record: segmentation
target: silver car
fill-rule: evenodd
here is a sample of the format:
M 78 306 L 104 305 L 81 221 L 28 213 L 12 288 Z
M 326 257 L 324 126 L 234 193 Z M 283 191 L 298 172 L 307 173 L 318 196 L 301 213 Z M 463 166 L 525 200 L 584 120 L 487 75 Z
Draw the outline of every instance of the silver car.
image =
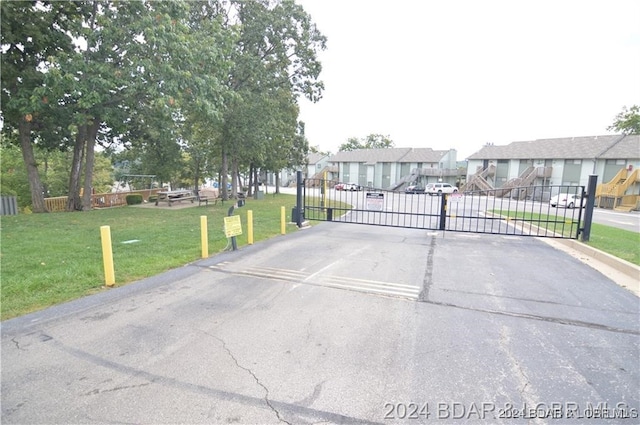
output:
M 582 198 L 580 194 L 571 194 L 563 193 L 553 196 L 550 200 L 550 206 L 555 207 L 574 208 L 579 205 L 584 208 L 584 198 Z

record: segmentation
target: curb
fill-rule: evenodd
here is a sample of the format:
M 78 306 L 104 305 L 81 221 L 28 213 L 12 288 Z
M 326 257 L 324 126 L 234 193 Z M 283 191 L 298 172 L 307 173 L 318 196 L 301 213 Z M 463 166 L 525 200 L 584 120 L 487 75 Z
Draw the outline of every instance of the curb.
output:
M 635 279 L 640 280 L 640 266 L 636 266 L 636 265 L 607 253 L 575 240 L 564 240 L 563 242 L 572 248 L 597 260 L 611 267 L 613 267 L 628 276 Z
M 640 298 L 640 267 L 634 264 L 587 245 L 579 241 L 571 239 L 552 239 L 542 238 L 547 243 L 559 249 L 561 249 L 571 254 L 578 259 L 601 272 L 621 286 L 627 289 Z

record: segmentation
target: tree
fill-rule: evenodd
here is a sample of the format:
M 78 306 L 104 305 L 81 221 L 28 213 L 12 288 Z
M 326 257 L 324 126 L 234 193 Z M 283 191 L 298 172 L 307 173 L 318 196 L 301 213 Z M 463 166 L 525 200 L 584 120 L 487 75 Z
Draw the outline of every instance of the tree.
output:
M 201 181 L 208 177 L 213 177 L 217 174 L 220 161 L 217 159 L 221 140 L 222 122 L 224 114 L 225 102 L 233 98 L 226 84 L 231 69 L 231 53 L 235 46 L 238 34 L 235 29 L 225 27 L 225 6 L 222 2 L 209 1 L 205 2 L 191 2 L 188 20 L 188 25 L 192 33 L 191 39 L 195 42 L 192 48 L 199 67 L 195 72 L 201 81 L 197 88 L 197 94 L 189 87 L 186 91 L 192 97 L 180 102 L 179 139 L 180 145 L 184 152 L 183 158 L 191 176 L 193 189 L 198 190 Z
M 12 194 L 17 196 L 19 208 L 32 207 L 29 180 L 19 146 L 14 143 L 10 143 L 7 137 L 3 136 L 0 145 L 2 153 L 2 160 L 0 164 L 0 176 L 2 183 L 2 194 Z M 71 152 L 62 150 L 51 150 L 35 145 L 33 152 L 38 168 L 38 173 L 41 178 L 44 195 L 50 197 L 64 196 L 67 192 L 69 169 L 71 162 Z M 109 159 L 105 153 L 97 153 L 93 179 L 96 193 L 104 193 L 109 191 L 113 183 L 113 168 Z
M 225 113 L 221 144 L 222 166 L 222 195 L 226 197 L 226 179 L 228 167 L 231 166 L 232 186 L 236 191 L 236 176 L 241 168 L 252 170 L 267 169 L 276 165 L 275 156 L 289 157 L 286 152 L 294 148 L 298 116 L 297 97 L 303 96 L 314 102 L 321 98 L 324 85 L 318 78 L 322 67 L 317 58 L 317 51 L 326 47 L 326 39 L 317 29 L 304 9 L 291 0 L 257 0 L 248 2 L 235 0 L 231 2 L 234 9 L 229 15 L 229 26 L 238 30 L 238 42 L 232 58 L 234 64 L 228 82 L 230 90 L 235 96 L 229 100 Z
M 326 151 L 321 150 L 321 149 L 319 146 L 315 145 L 313 146 L 309 146 L 309 151 L 310 153 L 319 154 L 323 156 L 330 156 L 332 155 L 331 151 L 326 150 Z
M 183 166 L 178 131 L 186 116 L 198 116 L 205 121 L 218 117 L 224 88 L 220 75 L 225 75 L 224 56 L 219 47 L 224 46 L 221 23 L 207 15 L 206 3 L 178 1 L 164 2 L 129 1 L 93 1 L 91 12 L 85 16 L 81 30 L 71 36 L 75 39 L 84 40 L 87 46 L 54 56 L 48 69 L 46 83 L 42 88 L 42 95 L 53 98 L 72 116 L 75 133 L 74 152 L 69 183 L 68 210 L 89 209 L 92 172 L 96 142 L 104 144 L 111 140 L 127 140 L 127 144 L 158 145 L 148 149 L 155 153 L 178 151 L 176 155 L 158 158 L 173 165 L 172 179 Z M 84 186 L 84 198 L 79 200 L 80 186 Z M 161 134 L 161 138 L 148 139 L 152 133 Z M 80 174 L 83 168 L 85 172 L 83 183 Z
M 67 34 L 76 34 L 83 19 L 78 19 L 86 13 L 88 4 L 83 2 L 4 1 L 0 4 L 1 29 L 2 115 L 4 134 L 10 134 L 15 131 L 19 135 L 18 140 L 27 172 L 31 195 L 31 204 L 34 212 L 47 212 L 44 203 L 43 187 L 38 171 L 38 166 L 34 152 L 34 137 L 40 136 L 40 144 L 53 140 L 45 136 L 57 134 L 51 125 L 62 122 L 37 111 L 37 104 L 47 105 L 49 98 L 37 96 L 36 91 L 42 86 L 45 76 L 41 69 L 53 55 L 74 50 L 72 40 Z
M 362 139 L 358 139 L 354 137 L 348 139 L 346 143 L 342 144 L 339 148 L 339 151 L 350 151 L 362 149 L 371 149 L 390 148 L 394 147 L 394 142 L 390 138 L 390 136 L 384 136 L 380 134 L 371 134 L 366 137 Z
M 619 132 L 626 135 L 634 134 L 635 135 L 640 134 L 640 106 L 634 105 L 628 109 L 625 105 L 622 111 L 616 117 L 613 124 L 607 128 L 607 130 Z
M 321 99 L 323 84 L 318 78 L 321 68 L 316 51 L 325 48 L 326 39 L 317 30 L 307 13 L 292 0 L 257 0 L 249 2 L 233 0 L 184 1 L 143 1 L 89 0 L 73 2 L 2 2 L 2 116 L 5 136 L 16 132 L 15 142 L 20 144 L 29 175 L 34 211 L 44 211 L 43 190 L 33 149 L 35 145 L 60 150 L 72 156 L 68 180 L 68 210 L 89 209 L 97 144 L 116 152 L 121 146 L 130 152 L 120 154 L 141 174 L 155 174 L 167 181 L 179 181 L 190 175 L 195 186 L 218 166 L 224 180 L 230 167 L 235 177 L 241 169 L 266 169 L 277 164 L 272 155 L 292 156 L 291 150 L 305 149 L 296 133 L 297 99 L 301 95 L 313 101 Z

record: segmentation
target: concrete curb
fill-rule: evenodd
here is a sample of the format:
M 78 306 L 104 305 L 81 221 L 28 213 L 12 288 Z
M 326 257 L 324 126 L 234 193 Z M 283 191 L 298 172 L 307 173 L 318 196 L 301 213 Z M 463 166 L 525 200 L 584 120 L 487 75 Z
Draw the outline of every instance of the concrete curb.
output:
M 630 277 L 640 280 L 640 267 L 634 264 L 592 247 L 576 240 L 565 240 L 563 241 L 573 248 L 593 258 L 619 270 Z
M 640 267 L 634 264 L 587 245 L 579 241 L 571 239 L 557 239 L 541 238 L 547 243 L 569 254 L 599 271 L 611 279 L 619 285 L 627 289 L 640 297 Z

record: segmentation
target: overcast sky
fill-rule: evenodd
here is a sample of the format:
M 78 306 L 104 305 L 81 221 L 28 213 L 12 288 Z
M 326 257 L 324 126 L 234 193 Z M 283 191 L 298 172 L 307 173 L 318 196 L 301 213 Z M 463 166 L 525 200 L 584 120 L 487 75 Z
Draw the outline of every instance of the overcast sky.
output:
M 301 120 L 306 123 L 306 135 L 311 145 L 336 153 L 339 146 L 351 137 L 363 138 L 372 133 L 389 135 L 397 147 L 430 147 L 437 150 L 453 148 L 458 150 L 458 160 L 463 160 L 489 142 L 499 145 L 533 139 L 612 134 L 607 129 L 624 106 L 640 105 L 640 0 L 537 0 L 533 1 L 501 0 L 297 0 L 311 16 L 321 32 L 328 38 L 327 49 L 319 54 L 323 69 L 321 77 L 325 84 L 323 99 L 316 103 L 301 101 Z

